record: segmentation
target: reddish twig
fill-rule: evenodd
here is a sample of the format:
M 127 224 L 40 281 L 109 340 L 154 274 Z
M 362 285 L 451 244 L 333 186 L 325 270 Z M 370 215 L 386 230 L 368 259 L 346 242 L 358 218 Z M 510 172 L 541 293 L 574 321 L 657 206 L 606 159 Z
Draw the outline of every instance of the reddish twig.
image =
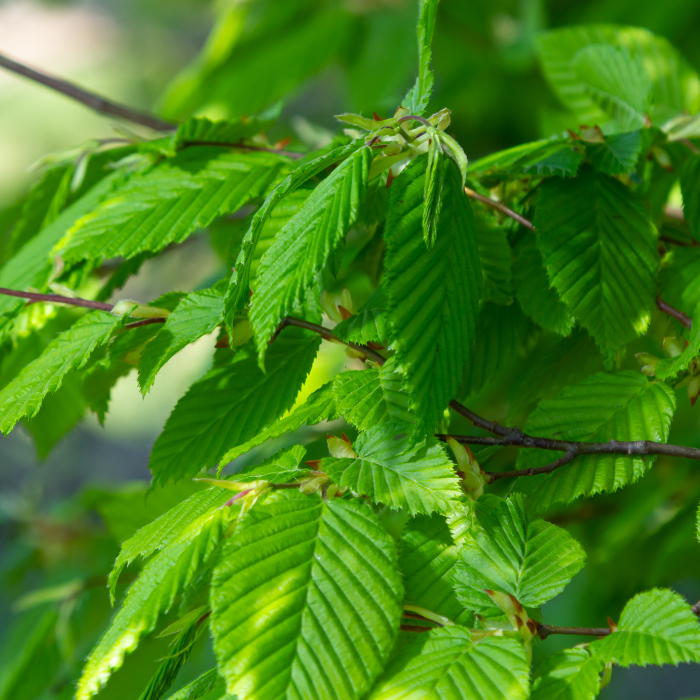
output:
M 502 203 L 484 196 L 465 186 L 464 190 L 468 197 L 469 197 L 485 204 L 499 211 L 505 215 L 513 219 L 525 227 L 533 231 L 536 230 L 534 225 L 529 221 Z
M 656 297 L 656 304 L 659 310 L 669 315 L 684 325 L 687 329 L 692 329 L 692 319 L 681 311 L 676 309 L 664 301 L 660 297 Z

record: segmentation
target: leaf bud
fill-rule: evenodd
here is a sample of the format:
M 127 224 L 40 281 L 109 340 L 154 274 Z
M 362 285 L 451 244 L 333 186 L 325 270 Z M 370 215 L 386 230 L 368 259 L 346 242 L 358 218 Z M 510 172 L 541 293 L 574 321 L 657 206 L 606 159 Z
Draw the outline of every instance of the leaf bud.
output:
M 693 376 L 687 386 L 687 390 L 689 399 L 692 406 L 694 405 L 700 392 L 700 375 L 695 375 L 697 376 Z
M 230 347 L 237 347 L 245 344 L 254 336 L 249 322 L 247 319 L 239 322 L 233 327 L 230 336 Z
M 356 456 L 349 442 L 341 438 L 328 434 L 327 437 L 328 447 L 330 454 L 334 457 L 339 459 L 346 458 L 354 459 Z
M 686 342 L 682 339 L 674 337 L 666 337 L 663 341 L 663 348 L 665 353 L 670 357 L 677 357 L 683 352 L 686 346 Z

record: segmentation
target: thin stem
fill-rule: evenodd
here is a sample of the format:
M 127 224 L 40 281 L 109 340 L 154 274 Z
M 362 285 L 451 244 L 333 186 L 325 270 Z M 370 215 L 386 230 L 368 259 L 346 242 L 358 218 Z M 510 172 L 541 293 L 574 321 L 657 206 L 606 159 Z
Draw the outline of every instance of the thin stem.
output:
M 167 319 L 166 317 L 150 317 L 148 318 L 141 319 L 125 325 L 123 329 L 132 329 L 153 324 L 165 323 Z
M 538 633 L 541 639 L 545 639 L 549 636 L 557 634 L 562 635 L 593 636 L 600 637 L 610 635 L 612 631 L 608 628 L 584 628 L 555 626 L 540 624 L 538 627 Z
M 659 310 L 673 317 L 687 328 L 692 329 L 692 319 L 681 311 L 676 309 L 664 301 L 660 297 L 656 297 L 656 304 Z
M 149 114 L 141 112 L 127 106 L 112 101 L 82 88 L 70 82 L 36 70 L 0 54 L 0 66 L 61 93 L 85 105 L 96 112 L 105 115 L 122 118 L 158 131 L 174 130 L 177 126 Z
M 401 124 L 405 121 L 417 121 L 423 124 L 428 127 L 433 128 L 433 126 L 428 120 L 421 116 L 415 115 L 407 115 L 397 120 L 397 124 Z
M 522 470 L 516 470 L 501 472 L 488 472 L 489 484 L 497 480 L 505 478 L 516 478 L 520 476 L 530 476 L 540 474 L 548 474 L 569 463 L 578 456 L 578 449 L 571 448 L 563 456 L 549 464 L 541 467 Z
M 73 298 L 55 294 L 45 294 L 26 292 L 4 288 L 0 288 L 0 295 L 12 296 L 26 299 L 37 302 L 58 303 L 81 307 L 111 311 L 114 305 L 106 303 L 79 298 Z
M 483 203 L 497 210 L 516 221 L 525 227 L 533 231 L 536 230 L 534 225 L 529 221 L 502 203 L 484 196 L 465 186 L 464 190 L 467 196 Z

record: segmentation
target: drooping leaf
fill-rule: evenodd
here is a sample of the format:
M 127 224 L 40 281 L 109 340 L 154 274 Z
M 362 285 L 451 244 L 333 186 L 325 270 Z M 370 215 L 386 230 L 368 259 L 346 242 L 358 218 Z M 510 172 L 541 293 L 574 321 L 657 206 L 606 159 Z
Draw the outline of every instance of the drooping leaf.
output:
M 478 515 L 478 527 L 463 543 L 455 574 L 457 596 L 467 609 L 483 613 L 487 618 L 500 616 L 500 610 L 484 591 L 489 589 L 510 594 L 525 606 L 541 605 L 559 594 L 584 564 L 585 554 L 579 543 L 570 536 L 567 531 L 543 520 L 534 520 L 527 516 L 521 494 L 514 494 L 486 513 Z
M 124 657 L 138 646 L 141 637 L 154 629 L 160 616 L 171 608 L 179 594 L 190 585 L 199 569 L 218 548 L 226 532 L 230 515 L 230 508 L 212 508 L 183 530 L 147 564 L 139 577 L 130 589 L 122 606 L 112 621 L 110 626 L 91 653 L 78 683 L 76 695 L 77 700 L 87 700 L 99 692 L 114 671 L 122 665 Z
M 39 410 L 46 395 L 57 390 L 68 373 L 83 366 L 87 361 L 94 350 L 108 340 L 113 331 L 123 320 L 105 311 L 96 310 L 84 316 L 50 343 L 41 355 L 27 366 L 6 386 L 0 392 L 0 430 L 7 435 L 21 417 L 32 418 Z
M 332 174 L 317 187 L 300 210 L 279 233 L 273 244 L 263 257 L 258 268 L 258 279 L 251 306 L 250 319 L 261 360 L 278 323 L 292 310 L 294 304 L 306 298 L 308 288 L 315 282 L 316 275 L 323 269 L 333 251 L 345 236 L 355 220 L 365 192 L 371 159 L 371 149 L 363 147 L 334 170 Z
M 694 246 L 674 248 L 664 259 L 664 265 L 661 271 L 659 284 L 661 297 L 667 302 L 676 308 L 688 314 L 692 314 L 700 300 L 700 248 Z
M 606 660 L 627 667 L 631 665 L 670 664 L 676 665 L 683 662 L 700 662 L 700 623 L 688 604 L 679 594 L 667 589 L 654 589 L 637 595 L 628 602 L 622 612 L 618 625 L 618 631 L 592 643 L 591 648 L 595 654 Z
M 616 175 L 625 174 L 633 171 L 642 149 L 642 133 L 638 130 L 606 136 L 604 143 L 596 144 L 589 148 L 588 153 L 590 160 L 599 171 L 609 175 Z
M 434 79 L 430 66 L 432 55 L 431 47 L 438 4 L 438 0 L 420 0 L 420 14 L 417 28 L 419 63 L 417 80 L 402 102 L 402 106 L 408 109 L 410 114 L 421 115 L 427 107 L 432 93 Z
M 513 256 L 508 240 L 506 230 L 489 217 L 476 215 L 477 242 L 478 250 L 483 276 L 482 302 L 492 301 L 503 305 L 512 303 L 513 297 Z
M 516 261 L 514 274 L 517 299 L 524 312 L 541 327 L 563 336 L 568 336 L 573 328 L 575 321 L 560 298 L 556 290 L 552 288 L 542 261 L 542 256 L 533 243 L 529 243 L 521 248 Z
M 587 649 L 574 648 L 562 650 L 551 655 L 536 671 L 532 689 L 531 700 L 594 700 L 598 695 L 601 688 L 600 675 L 603 669 L 604 661 L 600 656 L 590 653 Z
M 538 247 L 543 257 L 550 281 L 572 313 L 590 333 L 610 363 L 615 352 L 646 330 L 654 304 L 658 255 L 656 245 L 657 233 L 644 202 L 634 197 L 619 181 L 588 169 L 574 180 L 549 179 L 539 189 L 535 220 Z
M 430 437 L 418 445 L 412 445 L 409 435 L 405 433 L 407 426 L 400 424 L 389 424 L 372 428 L 361 434 L 352 446 L 357 458 L 325 458 L 322 463 L 322 469 L 341 486 L 348 486 L 355 492 L 366 496 L 375 503 L 382 503 L 392 508 L 403 508 L 411 514 L 436 512 L 445 513 L 456 504 L 461 494 L 457 476 L 443 446 Z
M 561 391 L 555 399 L 541 401 L 526 423 L 525 431 L 531 434 L 569 440 L 592 442 L 650 440 L 666 443 L 675 407 L 675 397 L 671 389 L 662 383 L 650 381 L 639 372 L 621 371 L 613 373 L 599 373 Z M 536 506 L 544 510 L 559 502 L 567 503 L 580 496 L 615 490 L 626 484 L 636 482 L 654 463 L 654 456 L 629 456 L 617 454 L 582 455 L 550 474 L 519 478 L 515 488 L 529 495 Z M 564 453 L 524 450 L 518 455 L 517 468 L 535 468 L 555 460 Z
M 372 342 L 381 343 L 386 341 L 388 334 L 386 323 L 386 312 L 387 300 L 382 286 L 380 285 L 359 312 L 343 321 L 333 329 L 333 333 L 340 339 L 360 344 L 366 344 Z
M 468 698 L 478 698 L 482 700 L 525 700 L 529 694 L 529 665 L 522 644 L 516 639 L 504 637 L 488 637 L 478 641 L 473 641 L 469 629 L 457 626 L 451 626 L 432 630 L 413 643 L 405 647 L 392 662 L 370 696 L 370 700 L 407 700 L 420 697 L 425 700 L 462 700 Z
M 223 312 L 223 296 L 214 290 L 204 290 L 199 292 L 194 292 L 183 298 L 167 319 L 162 329 L 155 338 L 146 345 L 139 363 L 139 384 L 144 395 L 153 385 L 156 375 L 166 362 L 185 346 L 203 336 L 212 333 L 221 320 Z
M 685 219 L 689 222 L 691 229 L 696 236 L 700 236 L 700 154 L 692 154 L 688 159 L 682 171 L 680 181 L 683 198 L 683 211 Z
M 68 262 L 86 259 L 98 260 L 120 256 L 130 258 L 146 251 L 157 252 L 169 244 L 181 242 L 198 229 L 206 227 L 217 217 L 236 210 L 253 198 L 261 195 L 274 178 L 283 161 L 280 157 L 266 152 L 236 152 L 212 146 L 199 146 L 186 149 L 142 174 L 133 177 L 93 211 L 79 219 L 55 249 Z
M 408 165 L 392 184 L 385 233 L 387 245 L 384 288 L 388 301 L 388 319 L 392 344 L 396 351 L 396 370 L 402 375 L 418 420 L 417 433 L 430 433 L 441 419 L 445 408 L 457 390 L 461 371 L 465 364 L 469 347 L 474 340 L 479 297 L 482 279 L 477 247 L 477 237 L 471 207 L 462 189 L 460 172 L 451 159 L 446 158 L 443 164 L 446 170 L 441 213 L 436 243 L 429 251 L 425 247 L 421 227 L 426 158 L 421 156 Z
M 268 352 L 267 373 L 259 369 L 252 347 L 247 346 L 237 351 L 230 362 L 212 369 L 200 380 L 194 383 L 174 408 L 152 451 L 149 466 L 156 481 L 160 483 L 195 476 L 200 470 L 216 466 L 228 450 L 248 441 L 291 407 L 311 367 L 320 343 L 320 337 L 294 327 L 284 330 L 271 346 Z
M 366 503 L 336 499 L 325 501 L 316 496 L 305 496 L 297 492 L 257 507 L 225 547 L 220 565 L 214 570 L 211 595 L 212 609 L 211 625 L 219 670 L 226 680 L 228 692 L 241 699 L 301 698 L 320 699 L 340 694 L 350 699 L 361 697 L 384 666 L 395 639 L 401 612 L 402 589 L 397 567 L 395 545 Z
M 454 570 L 466 534 L 462 529 L 452 533 L 445 517 L 434 514 L 430 516 L 418 516 L 409 521 L 404 528 L 401 539 L 399 565 L 403 576 L 406 602 L 425 608 L 446 617 L 456 623 L 468 625 L 472 622 L 472 613 L 464 608 L 457 598 L 454 589 Z
M 169 696 L 167 700 L 198 700 L 206 695 L 215 689 L 219 687 L 223 695 L 224 689 L 224 683 L 216 668 L 204 673 L 196 679 L 179 690 L 175 693 Z
M 660 360 L 657 364 L 655 368 L 654 376 L 660 379 L 670 380 L 675 378 L 680 372 L 686 370 L 691 361 L 700 354 L 700 304 L 696 309 L 693 319 L 698 319 L 698 322 L 693 321 L 687 346 L 680 355 L 672 358 L 665 358 Z
M 267 441 L 278 437 L 286 433 L 291 432 L 305 425 L 314 425 L 323 421 L 333 419 L 337 414 L 332 388 L 333 383 L 329 382 L 309 396 L 307 400 L 286 417 L 274 422 L 267 428 L 259 432 L 252 438 L 230 449 L 221 460 L 221 465 L 224 465 Z

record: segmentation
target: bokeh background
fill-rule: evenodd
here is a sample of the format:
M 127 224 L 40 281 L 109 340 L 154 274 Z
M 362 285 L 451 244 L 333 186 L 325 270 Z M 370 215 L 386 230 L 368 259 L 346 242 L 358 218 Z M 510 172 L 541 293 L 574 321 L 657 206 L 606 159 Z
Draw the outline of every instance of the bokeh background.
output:
M 292 136 L 310 145 L 322 144 L 337 127 L 332 115 L 351 110 L 388 116 L 414 78 L 416 67 L 415 28 L 416 0 L 119 0 L 67 1 L 13 0 L 0 3 L 0 53 L 66 78 L 125 103 L 176 119 L 195 112 L 222 119 L 260 110 L 291 90 L 273 137 Z M 173 358 L 159 375 L 152 392 L 142 399 L 133 374 L 118 382 L 104 426 L 89 415 L 42 460 L 29 432 L 19 427 L 0 446 L 0 699 L 71 697 L 72 677 L 59 669 L 62 664 L 77 669 L 106 615 L 107 596 L 100 577 L 122 539 L 187 493 L 188 485 L 143 500 L 149 479 L 148 458 L 151 446 L 177 399 L 207 368 L 215 340 L 206 337 Z M 435 106 L 453 109 L 452 131 L 471 159 L 560 130 L 563 110 L 541 76 L 534 53 L 534 36 L 544 28 L 591 22 L 643 26 L 669 39 L 695 68 L 700 70 L 700 2 L 687 0 L 442 0 L 434 42 Z M 600 625 L 647 582 L 673 586 L 693 601 L 700 598 L 700 547 L 692 545 L 694 513 L 674 506 L 673 489 L 699 490 L 694 465 L 671 466 L 661 461 L 652 475 L 634 488 L 636 514 L 623 516 L 625 497 L 593 499 L 585 508 L 562 513 L 557 519 L 583 541 L 593 565 L 544 610 L 548 620 L 561 624 Z M 92 139 L 115 136 L 124 127 L 147 136 L 141 128 L 116 124 L 57 94 L 7 72 L 0 72 L 0 213 L 19 199 L 32 181 L 39 159 Z M 225 273 L 204 232 L 148 264 L 117 296 L 146 302 L 169 290 L 192 291 Z M 676 699 L 700 696 L 700 669 L 686 666 L 680 669 L 616 669 L 601 698 Z M 157 639 L 133 657 L 101 696 L 135 697 L 168 647 Z M 26 680 L 19 687 L 12 673 L 47 628 L 53 629 L 54 648 L 39 649 L 39 666 L 54 674 L 47 690 Z M 348 359 L 340 348 L 326 344 L 303 393 L 307 394 Z M 478 397 L 488 416 L 508 412 L 508 388 L 496 387 Z M 696 445 L 698 418 L 686 408 L 673 438 Z M 191 674 L 206 668 L 211 653 L 203 641 Z M 66 619 L 78 615 L 87 632 L 78 639 Z M 551 639 L 536 655 L 549 653 L 570 642 Z M 67 594 L 77 577 L 84 582 L 80 598 Z M 45 603 L 29 592 L 48 589 Z M 266 70 L 271 79 L 260 84 L 259 70 Z M 661 545 L 667 553 L 663 560 L 653 555 Z M 67 600 L 56 613 L 54 600 Z

